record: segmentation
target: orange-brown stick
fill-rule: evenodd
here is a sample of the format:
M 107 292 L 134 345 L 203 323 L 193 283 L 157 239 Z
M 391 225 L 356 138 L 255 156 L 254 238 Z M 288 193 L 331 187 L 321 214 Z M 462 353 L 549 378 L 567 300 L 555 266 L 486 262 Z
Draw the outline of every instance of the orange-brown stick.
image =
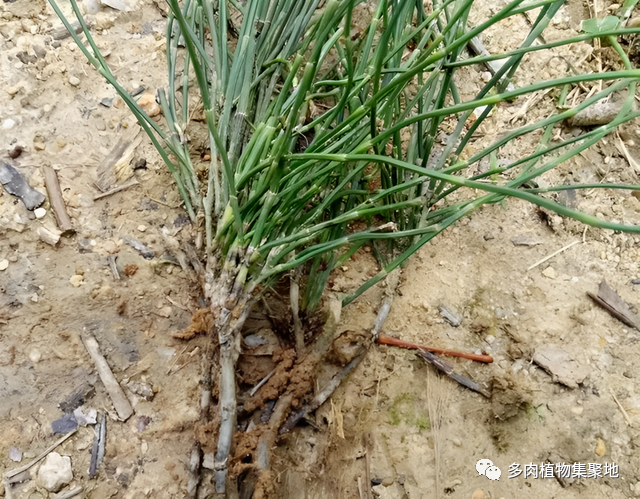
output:
M 482 354 L 475 354 L 462 352 L 451 350 L 428 347 L 423 346 L 395 338 L 380 333 L 377 340 L 377 343 L 381 344 L 401 347 L 420 350 L 425 350 L 433 353 L 451 356 L 459 357 L 480 362 L 488 363 L 492 363 L 493 359 L 490 355 Z

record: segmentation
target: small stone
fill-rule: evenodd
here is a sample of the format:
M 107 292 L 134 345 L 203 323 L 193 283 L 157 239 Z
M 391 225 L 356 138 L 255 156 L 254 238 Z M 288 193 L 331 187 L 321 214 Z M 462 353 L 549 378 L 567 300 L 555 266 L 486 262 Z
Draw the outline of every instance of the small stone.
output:
M 9 266 L 9 261 L 6 259 L 2 259 L 4 260 L 0 260 L 0 271 L 2 271 L 6 270 Z
M 11 86 L 6 88 L 5 90 L 7 93 L 9 95 L 13 97 L 15 95 L 19 92 L 21 87 L 18 85 L 14 85 L 16 86 Z
M 131 392 L 135 394 L 140 396 L 146 400 L 150 401 L 154 399 L 155 393 L 152 386 L 146 383 L 135 381 L 130 381 L 127 386 Z
M 159 115 L 162 111 L 160 106 L 155 99 L 155 94 L 147 93 L 142 95 L 138 101 L 138 105 L 151 117 Z
M 70 85 L 74 86 L 78 86 L 80 83 L 80 79 L 75 76 L 70 76 L 68 80 Z
M 75 287 L 78 287 L 84 284 L 84 276 L 82 275 L 75 274 L 70 278 L 69 282 Z
M 381 485 L 387 487 L 391 486 L 394 482 L 394 478 L 391 476 L 387 476 L 382 480 Z
M 71 482 L 73 478 L 71 466 L 71 459 L 67 456 L 62 456 L 56 452 L 51 452 L 45 459 L 38 472 L 37 483 L 42 487 L 51 492 L 57 492 L 65 485 Z
M 34 364 L 39 362 L 41 360 L 42 356 L 41 352 L 36 348 L 33 348 L 29 351 L 28 356 L 29 358 Z
M 93 251 L 92 246 L 89 240 L 84 238 L 78 238 L 77 241 L 79 253 L 88 253 Z
M 37 58 L 41 59 L 45 58 L 47 53 L 46 48 L 40 45 L 34 45 L 33 48 L 35 54 Z
M 137 227 L 137 230 L 141 232 L 145 232 L 147 229 L 148 228 L 144 225 L 142 224 Z
M 14 263 L 18 261 L 18 259 L 19 259 L 17 255 L 13 254 L 8 257 L 9 262 L 10 262 Z
M 147 442 L 145 441 L 144 440 L 141 444 L 141 450 L 142 454 L 146 454 L 148 452 L 149 446 Z
M 35 303 L 37 303 L 39 298 L 37 293 L 33 293 L 33 294 L 30 298 L 31 301 Z
M 75 272 L 76 275 L 84 276 L 85 272 L 82 266 L 77 266 Z
M 472 494 L 471 498 L 474 499 L 484 499 L 487 497 L 486 496 L 485 492 L 481 489 L 476 489 Z
M 36 218 L 39 219 L 43 218 L 46 214 L 46 209 L 42 208 L 36 208 L 33 212 Z
M 17 158 L 21 155 L 23 151 L 23 147 L 19 145 L 15 145 L 8 153 L 9 157 L 13 159 Z
M 9 450 L 9 457 L 12 461 L 17 462 L 21 462 L 22 458 L 22 451 L 19 449 L 15 447 L 10 447 Z
M 112 240 L 108 240 L 103 244 L 103 248 L 107 253 L 111 254 L 115 254 L 119 252 L 119 248 L 117 244 Z
M 172 312 L 172 307 L 170 306 L 166 306 L 161 308 L 157 311 L 158 315 L 159 315 L 163 317 L 168 318 L 171 316 Z
M 452 441 L 453 445 L 457 447 L 461 447 L 462 445 L 462 441 L 458 438 L 453 438 Z
M 600 457 L 604 456 L 606 453 L 606 445 L 605 443 L 602 439 L 598 438 L 595 450 L 595 454 Z
M 552 267 L 550 266 L 546 268 L 542 273 L 545 277 L 552 279 L 555 279 L 557 276 L 556 270 Z
M 16 123 L 15 120 L 14 120 L 10 118 L 6 118 L 2 123 L 2 128 L 7 130 L 12 128 L 14 127 Z
M 496 337 L 492 335 L 487 335 L 485 338 L 486 342 L 490 344 L 494 343 Z
M 100 2 L 97 0 L 83 0 L 83 4 L 84 4 L 88 14 L 93 15 L 97 14 L 100 10 Z
M 485 233 L 483 237 L 484 240 L 487 241 L 495 239 L 495 236 L 491 233 Z
M 534 246 L 539 245 L 544 243 L 535 236 L 528 234 L 520 234 L 511 238 L 512 243 L 517 246 Z
M 59 242 L 61 233 L 59 232 L 54 232 L 44 227 L 39 227 L 36 231 L 41 241 L 42 241 L 52 246 L 54 246 Z

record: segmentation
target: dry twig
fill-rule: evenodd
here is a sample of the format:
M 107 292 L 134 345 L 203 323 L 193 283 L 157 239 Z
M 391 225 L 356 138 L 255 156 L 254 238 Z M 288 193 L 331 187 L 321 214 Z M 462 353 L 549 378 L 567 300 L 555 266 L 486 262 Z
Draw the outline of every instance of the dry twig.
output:
M 47 191 L 49 195 L 49 200 L 55 216 L 58 225 L 62 232 L 62 235 L 68 235 L 75 232 L 73 226 L 66 209 L 66 205 L 63 198 L 61 189 L 56 171 L 51 166 L 43 165 L 42 170 Z
M 99 345 L 94 337 L 85 330 L 81 336 L 83 344 L 91 357 L 95 365 L 99 375 L 113 403 L 115 409 L 120 419 L 126 421 L 134 412 L 132 407 L 115 377 L 103 355 L 101 354 Z

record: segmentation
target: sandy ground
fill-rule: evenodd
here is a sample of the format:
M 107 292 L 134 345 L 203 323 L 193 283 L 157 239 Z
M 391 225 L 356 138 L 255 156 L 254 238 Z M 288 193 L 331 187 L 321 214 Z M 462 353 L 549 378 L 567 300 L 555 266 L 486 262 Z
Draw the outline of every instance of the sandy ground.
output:
M 403 271 L 400 287 L 384 332 L 430 346 L 491 353 L 496 360 L 491 366 L 451 359 L 456 369 L 492 391 L 490 400 L 439 375 L 413 352 L 381 346 L 375 348 L 309 423 L 287 435 L 277 451 L 274 477 L 279 497 L 484 498 L 615 498 L 640 496 L 640 394 L 637 381 L 640 354 L 639 333 L 595 306 L 586 293 L 596 293 L 603 278 L 630 304 L 640 304 L 638 281 L 639 238 L 592 229 L 542 213 L 524 202 L 511 201 L 482 209 L 422 249 Z M 100 200 L 94 183 L 100 162 L 135 124 L 126 109 L 115 107 L 115 92 L 91 69 L 69 38 L 57 42 L 50 33 L 60 24 L 45 1 L 0 3 L 0 159 L 13 163 L 35 188 L 45 193 L 41 165 L 56 168 L 76 233 L 51 246 L 42 241 L 38 229 L 57 227 L 47 200 L 45 217 L 38 219 L 18 201 L 0 189 L 0 260 L 9 264 L 0 273 L 0 468 L 9 471 L 31 460 L 57 439 L 50 424 L 78 405 L 107 414 L 106 456 L 95 479 L 87 477 L 94 427 L 83 427 L 55 451 L 71 458 L 73 480 L 64 490 L 82 486 L 84 497 L 179 498 L 185 495 L 199 399 L 200 359 L 208 340 L 202 336 L 186 342 L 170 336 L 188 325 L 192 313 L 201 306 L 198 280 L 176 260 L 176 245 L 194 238 L 169 175 L 146 140 L 134 151 L 133 163 L 146 158 L 146 166 L 131 172 L 138 184 Z M 164 20 L 155 2 L 139 1 L 130 13 L 104 9 L 94 18 L 93 31 L 120 81 L 131 92 L 142 86 L 151 92 L 163 84 Z M 561 167 L 547 181 L 638 181 L 612 136 L 607 142 Z M 83 334 L 94 335 L 136 412 L 125 423 L 119 420 L 81 340 Z M 574 200 L 579 207 L 625 223 L 640 223 L 640 201 L 629 193 L 591 192 Z M 378 286 L 344 310 L 339 330 L 366 334 L 376 314 L 382 292 Z M 335 275 L 332 293 L 346 292 L 373 268 L 370 254 L 361 252 Z M 559 36 L 576 29 L 589 10 L 577 1 L 562 10 L 554 28 Z M 40 486 L 37 467 L 9 492 L 18 499 L 54 497 Z M 582 464 L 598 477 L 544 478 L 542 470 L 563 463 L 579 476 Z M 533 361 L 534 356 L 562 352 L 564 372 L 548 373 Z M 553 77 L 565 70 L 547 59 L 532 59 L 525 77 L 545 70 Z M 502 471 L 499 481 L 477 473 L 476 462 L 487 458 Z M 463 95 L 472 95 L 483 75 L 474 68 L 460 84 Z M 488 47 L 503 48 L 511 43 L 508 30 L 487 36 Z M 515 116 L 523 102 L 516 101 L 495 114 L 496 125 Z M 630 153 L 638 158 L 635 127 L 630 125 L 621 132 Z M 156 257 L 148 260 L 124 241 L 132 236 L 152 249 Z M 442 318 L 441 305 L 463 317 L 456 328 Z M 578 243 L 529 271 L 530 265 L 574 242 Z M 114 256 L 121 278 L 116 281 L 108 265 Z M 17 145 L 25 150 L 14 160 L 7 155 Z M 211 490 L 206 473 L 201 496 Z M 524 474 L 509 478 L 516 463 Z M 553 103 L 544 99 L 532 115 Z M 484 130 L 487 140 L 499 131 Z

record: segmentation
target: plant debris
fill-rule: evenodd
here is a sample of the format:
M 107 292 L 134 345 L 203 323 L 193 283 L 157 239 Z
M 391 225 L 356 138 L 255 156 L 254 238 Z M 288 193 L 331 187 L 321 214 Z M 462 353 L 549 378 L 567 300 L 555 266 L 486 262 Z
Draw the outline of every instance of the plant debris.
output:
M 64 201 L 57 173 L 51 166 L 44 165 L 42 168 L 46 188 L 49 195 L 49 201 L 53 210 L 58 226 L 62 232 L 63 236 L 69 235 L 75 232 L 73 225 L 66 209 L 66 205 Z
M 155 257 L 155 253 L 140 241 L 130 236 L 125 235 L 122 238 L 124 242 L 133 248 L 137 251 L 146 259 L 152 259 Z
M 598 295 L 587 292 L 588 296 L 613 316 L 625 324 L 640 331 L 640 317 L 632 311 L 630 307 L 618 294 L 615 290 L 614 290 L 603 280 L 599 286 Z
M 42 205 L 46 199 L 45 195 L 31 187 L 21 173 L 12 165 L 6 162 L 0 161 L 0 182 L 8 193 L 21 199 L 27 209 L 32 211 Z

